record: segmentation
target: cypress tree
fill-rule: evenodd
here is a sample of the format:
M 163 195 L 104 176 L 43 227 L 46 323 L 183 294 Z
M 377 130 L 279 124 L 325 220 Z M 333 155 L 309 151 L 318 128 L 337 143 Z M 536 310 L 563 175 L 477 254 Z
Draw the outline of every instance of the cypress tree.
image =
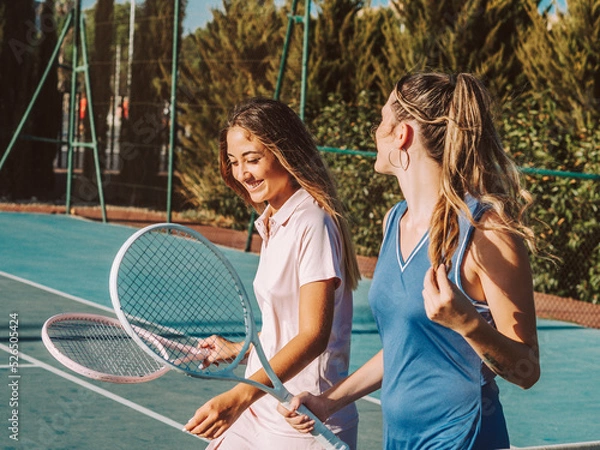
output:
M 505 95 L 511 87 L 523 85 L 521 63 L 514 55 L 518 34 L 529 25 L 528 15 L 522 2 L 516 2 L 508 0 L 463 0 L 459 1 L 445 0 L 436 1 L 426 0 L 391 0 L 391 7 L 394 13 L 387 16 L 387 20 L 384 27 L 387 45 L 385 51 L 389 66 L 388 71 L 388 90 L 401 76 L 410 71 L 437 70 L 445 72 L 473 72 L 488 82 L 492 91 L 501 96 Z M 385 77 L 387 67 L 379 67 L 379 72 Z
M 103 164 L 106 151 L 108 126 L 107 119 L 111 101 L 111 86 L 112 62 L 114 58 L 114 0 L 98 0 L 94 12 L 94 22 L 93 45 L 90 52 L 90 73 L 94 118 L 98 148 L 101 164 Z M 95 174 L 91 149 L 87 149 L 84 170 L 85 177 L 91 180 L 95 178 Z M 98 184 L 95 179 L 93 185 Z
M 381 32 L 382 19 L 381 10 L 371 8 L 363 0 L 321 0 L 316 3 L 318 15 L 311 26 L 308 90 L 311 107 L 317 111 L 327 104 L 329 95 L 337 94 L 346 101 L 354 102 L 362 91 L 371 91 L 377 88 L 379 80 L 373 67 L 374 61 L 380 59 L 382 54 L 383 36 Z
M 528 32 L 522 34 L 522 44 L 518 49 L 517 53 L 533 92 L 552 96 L 558 106 L 556 112 L 557 117 L 562 123 L 581 128 L 594 126 L 600 118 L 600 31 L 600 0 L 571 0 L 568 4 L 568 11 L 551 14 L 547 11 L 540 15 L 534 2 L 528 2 L 528 12 L 533 25 Z
M 112 72 L 111 67 L 114 51 L 113 43 L 114 9 L 114 0 L 98 0 L 91 10 L 86 11 L 86 22 L 87 50 L 89 65 L 89 72 L 93 105 L 91 109 L 93 110 L 98 152 L 101 167 L 105 165 L 105 158 L 107 123 L 107 116 L 110 105 L 111 97 L 110 77 Z M 98 182 L 96 178 L 93 148 L 83 148 L 83 173 L 77 176 L 74 191 L 77 200 L 85 202 L 96 201 L 98 196 Z M 80 126 L 83 131 L 82 140 L 90 142 L 92 137 L 89 125 L 90 117 L 88 107 L 84 118 L 80 120 Z M 85 81 L 81 75 L 78 80 L 78 86 L 81 97 L 87 95 L 84 84 Z
M 56 68 L 52 68 L 46 79 L 36 103 L 31 117 L 34 136 L 56 139 L 60 134 L 62 114 L 61 109 L 61 97 L 58 87 L 58 74 Z M 59 148 L 56 143 L 34 142 L 33 156 L 30 179 L 32 192 L 37 198 L 47 200 L 51 198 L 55 184 L 54 161 Z M 39 20 L 40 26 L 39 48 L 37 53 L 36 70 L 36 84 L 41 77 L 57 44 L 57 25 L 54 8 L 55 0 L 46 0 L 41 7 Z
M 182 137 L 182 148 L 177 160 L 178 173 L 182 182 L 184 193 L 190 204 L 237 217 L 240 224 L 245 227 L 248 211 L 221 181 L 218 169 L 217 143 L 219 132 L 231 108 L 244 99 L 254 96 L 273 97 L 282 47 L 285 22 L 275 7 L 273 0 L 229 0 L 223 2 L 223 9 L 213 10 L 213 18 L 205 27 L 186 37 L 182 47 L 182 59 L 179 97 L 183 111 L 180 122 L 186 130 Z
M 310 43 L 310 89 L 311 95 L 325 96 L 330 93 L 339 93 L 344 96 L 354 95 L 355 77 L 354 65 L 356 61 L 349 55 L 347 46 L 353 39 L 357 31 L 356 27 L 357 23 L 355 19 L 363 4 L 363 0 L 320 0 L 316 2 L 319 13 L 312 28 Z
M 35 22 L 34 4 L 32 0 L 22 0 L 2 3 L 3 11 L 1 26 L 2 44 L 0 48 L 0 114 L 0 151 L 3 155 L 26 109 L 34 89 L 35 57 L 40 42 Z M 34 160 L 31 141 L 18 140 L 13 148 L 0 173 L 0 195 L 13 199 L 29 199 L 33 194 L 31 182 Z M 22 134 L 33 134 L 30 120 L 23 130 Z

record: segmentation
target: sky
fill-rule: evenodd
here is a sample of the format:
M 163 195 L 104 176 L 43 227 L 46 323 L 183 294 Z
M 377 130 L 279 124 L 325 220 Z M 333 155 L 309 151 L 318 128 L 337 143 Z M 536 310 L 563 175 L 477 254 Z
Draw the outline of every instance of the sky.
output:
M 219 8 L 222 3 L 222 0 L 189 0 L 186 14 L 186 18 L 184 22 L 184 34 L 192 32 L 197 28 L 203 25 L 212 18 L 211 9 Z M 389 0 L 372 0 L 371 3 L 372 6 L 387 5 Z M 552 0 L 542 0 L 540 3 L 540 10 L 554 1 Z M 560 9 L 562 10 L 566 9 L 566 4 L 567 0 L 557 0 Z M 116 0 L 119 2 L 125 2 L 122 0 Z
M 222 0 L 189 0 L 186 12 L 186 17 L 184 21 L 184 34 L 187 34 L 204 25 L 212 18 L 212 9 L 219 8 L 222 4 Z M 86 9 L 92 6 L 97 0 L 82 0 L 82 8 Z M 372 0 L 372 5 L 375 6 L 388 4 L 388 0 Z M 557 0 L 560 9 L 562 10 L 566 9 L 566 4 L 567 0 Z M 540 9 L 553 2 L 553 0 L 542 0 L 540 4 Z M 126 3 L 130 0 L 116 0 L 117 3 Z M 137 0 L 140 3 L 144 0 Z
M 211 9 L 219 8 L 222 4 L 222 0 L 189 0 L 184 23 L 184 35 L 203 25 L 212 18 Z M 82 9 L 86 9 L 92 7 L 96 2 L 96 0 L 82 0 Z M 119 4 L 129 3 L 130 0 L 114 0 Z M 143 0 L 137 0 L 136 3 L 143 3 Z
M 203 25 L 212 18 L 211 9 L 219 8 L 222 3 L 222 0 L 190 0 L 188 3 L 188 7 L 186 13 L 187 17 L 184 23 L 184 29 L 185 33 L 190 32 Z M 384 5 L 388 3 L 388 0 L 371 0 L 372 6 Z
M 186 11 L 186 15 L 183 26 L 184 26 L 184 34 L 187 34 L 204 25 L 212 19 L 212 9 L 219 8 L 222 4 L 222 0 L 189 0 Z M 85 9 L 92 7 L 96 2 L 96 0 L 82 0 L 82 8 Z M 372 0 L 372 6 L 387 4 L 389 0 Z M 128 3 L 130 0 L 116 0 L 116 3 Z M 142 3 L 144 0 L 138 0 L 138 3 Z

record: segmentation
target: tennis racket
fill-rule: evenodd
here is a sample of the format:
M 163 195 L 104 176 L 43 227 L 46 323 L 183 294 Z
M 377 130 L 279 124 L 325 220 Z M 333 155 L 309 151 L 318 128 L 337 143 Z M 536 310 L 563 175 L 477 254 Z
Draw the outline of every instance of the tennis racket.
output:
M 145 351 L 158 362 L 196 378 L 228 380 L 247 383 L 273 396 L 283 403 L 287 403 L 292 396 L 273 371 L 260 343 L 251 305 L 239 276 L 220 250 L 195 230 L 176 224 L 155 224 L 137 231 L 125 242 L 115 257 L 110 274 L 110 295 L 116 313 L 124 328 Z M 231 343 L 223 346 L 217 358 L 218 364 L 204 365 L 188 354 L 185 349 L 198 346 L 201 340 L 217 334 Z M 271 381 L 272 387 L 260 384 L 235 372 L 252 345 Z M 327 449 L 349 449 L 346 445 L 305 407 L 298 410 L 316 421 L 312 435 Z M 139 330 L 146 330 L 154 335 L 180 343 L 183 351 L 167 356 L 152 341 L 139 334 Z
M 113 318 L 93 314 L 75 313 L 67 313 L 53 316 L 44 323 L 42 330 L 42 341 L 52 356 L 66 367 L 86 377 L 102 381 L 123 384 L 146 382 L 158 378 L 170 370 L 168 366 L 151 357 L 139 347 L 135 341 L 126 332 L 119 321 Z M 166 350 L 158 340 L 147 335 L 154 342 L 157 350 L 162 346 L 162 350 L 166 355 Z

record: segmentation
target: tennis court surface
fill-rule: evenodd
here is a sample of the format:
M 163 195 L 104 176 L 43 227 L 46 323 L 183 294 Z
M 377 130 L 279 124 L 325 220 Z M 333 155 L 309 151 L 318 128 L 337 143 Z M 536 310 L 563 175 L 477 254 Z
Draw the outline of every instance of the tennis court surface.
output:
M 108 290 L 108 279 L 111 263 L 120 246 L 135 230 L 129 227 L 95 222 L 59 215 L 0 213 L 0 375 L 3 387 L 0 391 L 1 416 L 0 449 L 201 449 L 207 447 L 205 441 L 181 432 L 181 427 L 200 405 L 216 394 L 230 387 L 232 383 L 192 379 L 173 372 L 148 383 L 133 385 L 119 385 L 93 381 L 74 374 L 53 359 L 41 343 L 40 330 L 45 320 L 55 314 L 65 312 L 87 312 L 113 316 Z M 500 380 L 501 393 L 513 445 L 518 448 L 600 441 L 600 378 L 597 374 L 600 364 L 600 331 L 562 322 L 539 320 L 543 378 L 531 390 L 524 391 Z M 370 280 L 364 280 L 355 296 L 355 319 L 351 365 L 353 370 L 379 350 L 379 341 L 366 299 Z M 368 450 L 381 448 L 381 416 L 377 392 L 371 398 L 357 402 L 360 414 L 359 448 Z M 258 255 L 222 248 L 244 281 L 248 293 L 252 293 L 251 284 L 258 259 Z M 578 448 L 600 448 L 599 444 Z

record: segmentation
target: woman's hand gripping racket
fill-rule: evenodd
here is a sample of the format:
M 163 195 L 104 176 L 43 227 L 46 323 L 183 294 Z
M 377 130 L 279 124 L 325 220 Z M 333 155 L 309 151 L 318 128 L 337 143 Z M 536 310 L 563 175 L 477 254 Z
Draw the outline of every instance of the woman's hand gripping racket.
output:
M 292 397 L 272 369 L 260 343 L 249 300 L 237 273 L 222 253 L 210 242 L 194 230 L 175 224 L 156 224 L 139 230 L 124 243 L 114 260 L 110 275 L 110 294 L 116 313 L 124 328 L 147 353 L 158 361 L 193 377 L 244 382 L 262 390 L 278 399 L 281 403 L 287 403 Z M 252 345 L 255 349 L 264 369 L 271 381 L 272 388 L 236 374 L 236 370 Z M 349 448 L 304 406 L 297 410 L 315 420 L 314 437 L 327 449 L 345 449 Z M 210 355 L 211 364 L 207 365 L 185 351 L 191 347 L 198 347 L 204 339 L 214 335 L 225 338 L 224 345 L 219 346 L 222 353 Z M 138 330 L 146 330 L 152 334 L 181 344 L 182 352 L 171 352 L 168 356 L 142 334 Z

